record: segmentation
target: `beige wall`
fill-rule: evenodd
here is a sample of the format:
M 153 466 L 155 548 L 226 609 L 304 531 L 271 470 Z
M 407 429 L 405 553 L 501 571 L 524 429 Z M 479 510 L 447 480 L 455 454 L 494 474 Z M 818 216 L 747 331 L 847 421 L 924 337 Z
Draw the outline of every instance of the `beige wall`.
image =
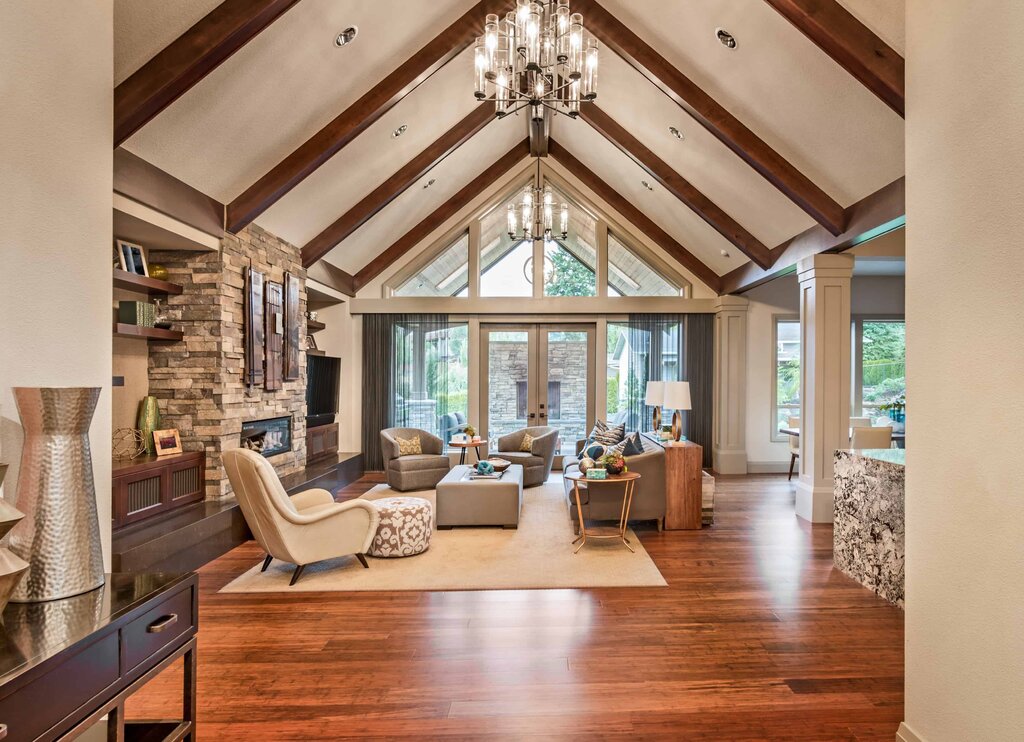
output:
M 11 386 L 101 386 L 103 390 L 90 432 L 104 554 L 109 562 L 110 513 L 112 184 L 112 127 L 113 49 L 111 0 L 68 3 L 61 0 L 7 0 L 0 4 L 0 168 L 0 425 L 0 460 L 16 465 L 22 437 Z
M 766 471 L 787 471 L 790 457 L 788 441 L 771 441 L 772 417 L 772 385 L 774 381 L 772 366 L 773 321 L 778 314 L 799 317 L 797 278 L 794 273 L 767 283 L 743 294 L 749 299 L 747 345 L 747 448 L 748 468 L 751 472 Z M 851 305 L 853 314 L 871 314 L 900 315 L 904 313 L 904 278 L 899 276 L 854 276 L 851 286 Z
M 907 450 L 906 507 L 906 677 L 905 720 L 910 733 L 927 742 L 1024 740 L 1024 491 L 1019 460 L 1024 418 L 1024 254 L 1022 250 L 1024 177 L 1024 4 L 1016 2 L 907 0 L 907 274 L 908 386 L 914 440 Z M 951 435 L 951 408 L 986 432 Z

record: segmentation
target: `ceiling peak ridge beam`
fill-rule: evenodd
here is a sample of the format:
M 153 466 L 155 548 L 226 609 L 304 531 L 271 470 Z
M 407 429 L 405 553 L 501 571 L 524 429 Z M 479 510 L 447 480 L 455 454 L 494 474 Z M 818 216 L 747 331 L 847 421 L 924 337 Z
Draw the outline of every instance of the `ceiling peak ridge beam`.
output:
M 295 5 L 300 0 L 225 0 L 116 87 L 114 93 L 114 147 L 117 147 Z
M 245 227 L 341 150 L 431 76 L 472 44 L 482 32 L 483 19 L 487 13 L 501 13 L 510 7 L 510 0 L 482 0 L 423 47 L 228 204 L 227 230 L 235 233 Z
M 832 234 L 837 235 L 845 230 L 846 217 L 843 207 L 695 83 L 683 74 L 636 34 L 594 0 L 573 0 L 573 10 L 584 13 L 587 28 L 597 35 L 604 44 L 625 60 L 733 152 Z
M 726 239 L 762 268 L 771 266 L 771 254 L 768 248 L 717 205 L 605 112 L 594 104 L 581 105 L 581 117 L 610 142 L 639 165 L 673 195 L 692 210 Z
M 905 177 L 901 177 L 849 207 L 850 220 L 847 231 L 838 236 L 833 236 L 819 226 L 815 226 L 773 248 L 773 266 L 766 270 L 750 264 L 743 265 L 723 276 L 723 292 L 728 293 L 741 293 L 793 271 L 799 260 L 816 254 L 830 252 L 841 252 L 906 225 L 905 188 Z
M 905 118 L 905 59 L 862 23 L 836 0 L 765 0 L 770 5 L 835 61 L 900 116 Z
M 428 237 L 434 231 L 468 205 L 483 192 L 530 155 L 529 139 L 523 139 L 449 199 L 372 260 L 355 274 L 354 286 L 357 291 L 382 273 Z
M 416 182 L 460 146 L 471 138 L 495 118 L 488 105 L 480 105 L 362 199 L 302 248 L 303 265 L 308 267 L 324 256 Z
M 716 293 L 721 294 L 721 277 L 706 264 L 673 238 L 637 207 L 622 196 L 613 188 L 601 179 L 554 139 L 549 142 L 549 155 L 597 196 L 603 200 L 631 224 L 667 253 L 673 259 Z
M 543 110 L 543 119 L 537 120 L 530 116 L 527 120 L 528 133 L 531 151 L 531 156 L 544 158 L 548 156 L 548 145 L 550 140 L 550 136 L 552 120 L 553 115 L 551 110 L 545 107 Z

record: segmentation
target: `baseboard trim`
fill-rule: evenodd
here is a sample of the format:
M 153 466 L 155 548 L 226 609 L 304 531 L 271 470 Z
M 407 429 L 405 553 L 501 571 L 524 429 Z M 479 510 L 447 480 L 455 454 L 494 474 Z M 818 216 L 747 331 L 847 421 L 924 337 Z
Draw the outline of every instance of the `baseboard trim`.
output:
M 905 721 L 901 723 L 896 734 L 896 742 L 925 742 L 925 740 L 910 729 Z
M 773 473 L 788 474 L 789 470 L 789 461 L 748 461 L 747 466 L 748 473 L 754 474 Z

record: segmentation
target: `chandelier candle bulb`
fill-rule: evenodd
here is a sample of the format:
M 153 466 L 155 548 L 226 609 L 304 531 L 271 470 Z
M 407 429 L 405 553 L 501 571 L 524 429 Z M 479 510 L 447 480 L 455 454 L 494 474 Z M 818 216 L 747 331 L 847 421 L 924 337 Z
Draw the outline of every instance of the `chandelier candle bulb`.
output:
M 576 13 L 571 15 L 570 26 L 570 44 L 568 65 L 570 70 L 569 77 L 574 80 L 580 79 L 582 75 L 583 59 L 583 29 L 582 14 Z
M 597 92 L 596 88 L 598 71 L 598 41 L 594 38 L 589 38 L 587 44 L 585 65 L 584 86 L 584 98 L 588 100 L 594 100 L 597 96 Z
M 474 83 L 474 95 L 478 100 L 482 100 L 487 97 L 486 90 L 486 85 L 489 66 L 488 65 L 488 55 L 482 38 L 478 37 L 476 43 L 474 50 L 474 68 L 475 72 Z

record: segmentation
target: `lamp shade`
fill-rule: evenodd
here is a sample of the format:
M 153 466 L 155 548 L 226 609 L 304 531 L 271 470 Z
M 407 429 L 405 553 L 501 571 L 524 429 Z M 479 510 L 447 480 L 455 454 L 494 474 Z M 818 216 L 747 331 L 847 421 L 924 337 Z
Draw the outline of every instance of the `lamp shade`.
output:
M 665 386 L 664 393 L 664 400 L 663 404 L 667 408 L 675 410 L 691 410 L 691 401 L 689 383 L 684 381 L 669 381 L 663 382 Z
M 665 386 L 666 382 L 662 381 L 647 381 L 645 403 L 648 406 L 662 407 L 664 403 L 665 395 Z

